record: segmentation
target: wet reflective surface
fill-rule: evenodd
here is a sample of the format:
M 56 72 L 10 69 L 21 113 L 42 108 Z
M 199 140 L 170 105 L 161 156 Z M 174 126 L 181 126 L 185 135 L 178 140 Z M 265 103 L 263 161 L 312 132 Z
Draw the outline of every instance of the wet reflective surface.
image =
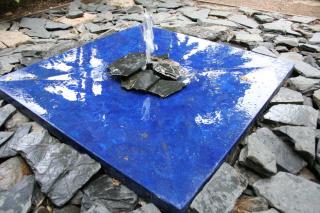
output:
M 291 70 L 292 65 L 272 58 L 196 38 L 159 29 L 154 29 L 156 49 L 154 55 L 169 54 L 169 58 L 179 63 L 184 69 L 185 81 L 190 83 L 183 90 L 165 99 L 149 94 L 124 90 L 119 83 L 109 75 L 107 69 L 108 65 L 129 53 L 145 51 L 141 27 L 136 27 L 109 36 L 43 61 L 11 74 L 1 77 L 0 88 L 3 94 L 11 98 L 14 104 L 19 103 L 37 115 L 40 120 L 72 140 L 77 145 L 83 148 L 104 162 L 107 167 L 118 172 L 126 180 L 128 185 L 133 186 L 142 193 L 148 192 L 154 195 L 152 199 L 159 205 L 170 210 L 184 210 L 199 189 L 217 169 L 227 154 Z

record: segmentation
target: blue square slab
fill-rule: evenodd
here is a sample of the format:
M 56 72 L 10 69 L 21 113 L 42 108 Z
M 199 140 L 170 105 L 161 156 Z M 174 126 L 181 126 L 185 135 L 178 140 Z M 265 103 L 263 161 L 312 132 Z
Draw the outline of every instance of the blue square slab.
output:
M 180 63 L 190 78 L 190 83 L 181 91 L 165 99 L 149 94 L 123 90 L 120 84 L 109 75 L 107 69 L 112 62 L 130 53 L 144 52 L 145 46 L 142 37 L 142 27 L 138 26 L 108 36 L 50 58 L 0 78 L 0 89 L 2 95 L 26 113 L 49 128 L 52 133 L 93 156 L 105 165 L 107 169 L 136 191 L 144 196 L 150 196 L 153 202 L 169 211 L 185 211 L 195 195 L 218 168 L 228 153 L 239 140 L 292 69 L 292 64 L 269 57 L 201 39 L 161 29 L 154 28 L 156 50 L 154 55 L 168 54 L 171 59 Z

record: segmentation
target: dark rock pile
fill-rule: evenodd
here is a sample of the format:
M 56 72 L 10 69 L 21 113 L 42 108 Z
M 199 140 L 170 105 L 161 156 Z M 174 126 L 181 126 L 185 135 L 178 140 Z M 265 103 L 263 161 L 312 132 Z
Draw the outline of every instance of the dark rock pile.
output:
M 160 58 L 155 58 L 153 63 L 146 64 L 146 58 L 145 54 L 141 53 L 133 53 L 119 59 L 109 66 L 110 74 L 117 77 L 121 82 L 122 87 L 128 90 L 136 90 L 148 92 L 159 96 L 163 98 L 167 97 L 181 90 L 181 89 L 187 85 L 180 80 L 182 77 L 180 73 L 180 68 L 178 63 L 170 60 L 166 57 Z

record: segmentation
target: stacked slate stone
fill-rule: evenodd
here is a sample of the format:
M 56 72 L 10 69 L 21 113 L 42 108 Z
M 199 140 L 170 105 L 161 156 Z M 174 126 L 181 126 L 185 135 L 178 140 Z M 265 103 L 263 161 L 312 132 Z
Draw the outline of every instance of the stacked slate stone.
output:
M 170 60 L 166 57 L 162 58 L 155 58 L 156 61 L 148 64 L 146 62 L 146 55 L 143 53 L 133 53 L 119 59 L 113 63 L 109 66 L 110 74 L 119 78 L 122 87 L 128 90 L 136 90 L 148 92 L 159 96 L 163 98 L 167 97 L 181 90 L 181 89 L 187 85 L 180 80 L 181 76 L 180 71 L 179 64 L 175 62 Z
M 0 75 L 7 73 L 80 45 L 85 42 L 139 24 L 143 21 L 143 7 L 151 5 L 155 24 L 160 27 L 169 29 L 190 35 L 214 41 L 225 42 L 238 47 L 285 60 L 292 60 L 295 66 L 293 74 L 271 101 L 259 122 L 255 125 L 251 134 L 237 146 L 217 172 L 212 177 L 195 198 L 190 207 L 192 212 L 266 212 L 270 213 L 283 212 L 319 212 L 320 145 L 316 146 L 320 136 L 319 119 L 320 97 L 320 22 L 316 17 L 288 16 L 278 13 L 253 10 L 248 8 L 223 8 L 212 5 L 208 7 L 195 6 L 192 2 L 187 2 L 176 0 L 165 1 L 135 0 L 135 5 L 122 8 L 118 8 L 105 2 L 84 4 L 76 0 L 69 8 L 53 9 L 40 14 L 17 20 L 0 23 Z M 88 156 L 80 153 L 49 135 L 46 130 L 20 113 L 12 106 L 1 100 L 0 105 L 0 192 L 0 212 L 51 212 L 84 212 L 160 212 L 153 204 L 147 204 L 132 191 L 118 181 L 106 175 L 101 169 L 97 172 L 100 165 Z M 45 162 L 51 165 L 42 174 L 38 168 Z M 19 142 L 26 144 L 34 143 L 34 150 L 20 146 Z M 62 151 L 72 154 L 69 160 L 58 154 Z M 83 160 L 90 162 L 90 169 L 83 164 Z M 85 169 L 85 173 L 76 168 L 73 164 Z M 61 188 L 63 181 L 70 191 Z M 110 190 L 101 190 L 103 185 L 107 185 Z M 43 147 L 38 146 L 40 140 L 44 143 Z M 53 174 L 57 170 L 60 176 Z M 61 170 L 72 174 L 69 176 Z

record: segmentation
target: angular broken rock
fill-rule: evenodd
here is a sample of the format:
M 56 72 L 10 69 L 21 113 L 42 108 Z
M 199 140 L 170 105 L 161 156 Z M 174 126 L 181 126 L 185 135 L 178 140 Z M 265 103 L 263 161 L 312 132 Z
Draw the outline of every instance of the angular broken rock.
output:
M 11 118 L 16 111 L 16 109 L 13 105 L 9 104 L 6 105 L 0 108 L 0 127 L 3 126 L 4 123 Z
M 153 67 L 154 71 L 162 75 L 171 79 L 176 80 L 180 77 L 180 71 L 179 64 L 175 62 L 168 60 L 162 60 L 164 61 L 157 62 L 153 64 Z
M 178 10 L 181 12 L 182 12 L 182 14 L 189 18 L 193 20 L 204 19 L 206 19 L 208 17 L 210 10 L 211 9 L 204 8 L 206 9 L 201 9 L 193 7 L 185 7 Z
M 34 177 L 32 176 L 26 176 L 18 183 L 7 191 L 4 191 L 0 192 L 0 212 L 12 212 L 27 213 L 30 211 L 31 207 L 31 201 L 34 189 L 34 183 L 35 185 Z
M 320 78 L 320 70 L 317 69 L 307 63 L 303 62 L 296 62 L 294 67 L 295 71 L 304 76 L 308 78 Z
M 122 76 L 127 77 L 133 74 L 138 71 L 142 68 L 146 66 L 146 57 L 144 53 L 132 53 L 134 54 L 129 54 L 119 59 L 113 63 L 109 66 L 110 72 L 111 75 L 116 76 Z
M 320 107 L 320 90 L 315 90 L 317 91 L 314 91 L 313 95 L 313 99 L 316 104 L 318 107 L 319 109 Z
M 137 195 L 122 184 L 115 184 L 112 178 L 111 178 L 106 175 L 102 175 L 97 179 L 88 184 L 83 191 L 84 195 L 82 201 L 82 205 L 81 210 L 85 211 L 89 209 L 96 204 L 100 204 L 112 212 L 126 212 L 130 211 L 134 209 L 137 203 Z
M 154 205 L 151 203 L 144 205 L 141 207 L 135 210 L 130 212 L 131 213 L 161 213 L 159 209 Z
M 316 129 L 317 123 L 318 111 L 316 110 L 312 107 L 303 105 L 285 104 L 279 104 L 281 105 L 276 105 L 271 107 L 269 110 L 263 117 L 265 121 L 280 124 L 286 124 L 300 126 L 308 126 Z
M 232 167 L 228 163 L 223 163 L 213 176 L 200 192 L 196 196 L 189 207 L 196 212 L 209 212 L 207 213 L 216 212 L 231 212 L 238 198 L 247 187 L 247 180 L 242 176 Z
M 290 142 L 294 145 L 294 149 L 302 155 L 308 162 L 312 162 L 315 158 L 315 152 L 316 144 L 315 131 L 314 129 L 309 127 L 287 126 L 282 126 L 274 129 L 275 133 L 286 141 Z
M 61 206 L 71 199 L 82 186 L 100 169 L 100 165 L 85 154 L 81 154 L 69 146 L 59 142 L 50 136 L 47 131 L 43 131 L 39 132 L 33 132 L 25 136 L 17 143 L 12 147 L 24 157 L 30 166 L 34 173 L 37 181 L 41 187 L 41 191 L 47 195 L 56 206 Z
M 295 35 L 300 36 L 300 33 L 297 32 L 292 30 L 291 25 L 292 27 L 292 22 L 282 19 L 269 23 L 263 24 L 263 29 L 266 31 L 272 31 L 285 33 Z
M 248 185 L 251 186 L 258 180 L 262 179 L 262 177 L 255 172 L 251 170 L 246 167 L 240 165 L 239 161 L 237 161 L 233 167 L 234 167 L 236 171 L 248 180 Z
M 258 212 L 268 210 L 268 201 L 262 197 L 255 197 L 243 195 L 237 200 L 236 205 L 232 212 L 235 213 Z
M 31 172 L 28 166 L 25 162 L 21 157 L 14 157 L 7 160 L 0 164 L 0 190 L 8 190 L 14 186 L 19 182 L 26 176 L 31 175 Z
M 318 213 L 320 208 L 320 204 L 319 200 L 320 194 L 320 185 L 300 177 L 287 173 L 283 172 L 279 172 L 274 176 L 269 179 L 265 179 L 257 181 L 254 185 L 255 192 L 259 195 L 264 197 L 269 201 L 270 205 L 283 212 L 299 213 L 303 212 L 314 213 Z
M 167 97 L 176 92 L 180 90 L 186 86 L 186 84 L 180 81 L 165 80 L 161 79 L 151 87 L 148 91 L 154 94 L 158 95 L 163 98 Z
M 251 135 L 246 138 L 247 143 L 246 147 L 242 149 L 239 158 L 239 163 L 255 171 L 262 176 L 268 177 L 273 175 L 276 174 L 277 170 L 276 163 L 276 157 L 274 153 L 270 151 L 266 145 L 265 145 L 263 140 L 257 140 L 256 135 Z
M 320 44 L 320 32 L 316 33 L 314 33 L 312 37 L 313 38 L 310 38 L 309 42 L 312 44 Z
M 45 28 L 48 30 L 63 30 L 71 28 L 71 25 L 66 24 L 57 22 L 49 21 L 47 21 L 45 25 Z
M 295 77 L 289 78 L 288 83 L 290 87 L 291 88 L 299 91 L 306 95 L 310 95 L 312 94 L 314 90 L 316 90 L 320 88 L 320 80 L 318 79 L 307 78 L 303 76 L 297 76 L 299 77 Z
M 97 202 L 93 204 L 89 209 L 85 211 L 81 210 L 81 212 L 92 213 L 111 213 L 111 211 L 102 204 Z M 81 209 L 83 209 L 82 207 Z
M 0 31 L 0 42 L 1 42 L 8 47 L 15 47 L 21 44 L 27 43 L 31 42 L 32 39 L 28 36 L 22 33 L 23 32 L 15 31 Z
M 229 20 L 244 26 L 251 28 L 258 28 L 259 26 L 259 25 L 255 20 L 244 15 L 233 15 L 228 17 Z
M 262 42 L 263 40 L 263 38 L 258 34 L 252 34 L 245 32 L 237 32 L 235 35 L 235 40 L 238 42 L 246 43 L 253 42 Z
M 5 131 L 0 131 L 0 146 L 10 138 L 14 133 L 15 132 Z
M 265 55 L 272 57 L 276 57 L 276 55 L 266 47 L 264 46 L 259 46 L 251 50 L 254 52 L 255 52 Z
M 294 37 L 287 37 L 280 35 L 276 37 L 275 44 L 280 45 L 282 45 L 290 47 L 297 47 L 299 43 L 298 39 Z
M 263 142 L 266 147 L 276 156 L 276 162 L 282 171 L 283 170 L 296 174 L 297 173 L 304 167 L 307 165 L 305 161 L 298 155 L 294 152 L 290 146 L 279 139 L 272 131 L 267 128 L 259 128 L 258 130 L 250 135 L 250 140 L 259 141 Z
M 304 100 L 302 94 L 296 91 L 289 89 L 285 87 L 281 87 L 279 91 L 272 99 L 270 103 L 273 105 L 278 104 L 303 104 Z
M 121 86 L 129 90 L 132 89 L 141 90 L 146 91 L 160 79 L 161 78 L 154 74 L 152 70 L 144 70 L 142 71 L 141 71 L 132 75 L 126 79 L 125 80 L 121 80 Z
M 19 112 L 15 113 L 5 124 L 6 125 L 4 125 L 7 130 L 14 130 L 20 125 L 30 121 L 30 119 L 21 113 Z
M 304 16 L 294 16 L 290 18 L 290 22 L 291 21 L 300 23 L 307 24 L 311 22 L 316 20 L 317 19 L 316 17 Z

